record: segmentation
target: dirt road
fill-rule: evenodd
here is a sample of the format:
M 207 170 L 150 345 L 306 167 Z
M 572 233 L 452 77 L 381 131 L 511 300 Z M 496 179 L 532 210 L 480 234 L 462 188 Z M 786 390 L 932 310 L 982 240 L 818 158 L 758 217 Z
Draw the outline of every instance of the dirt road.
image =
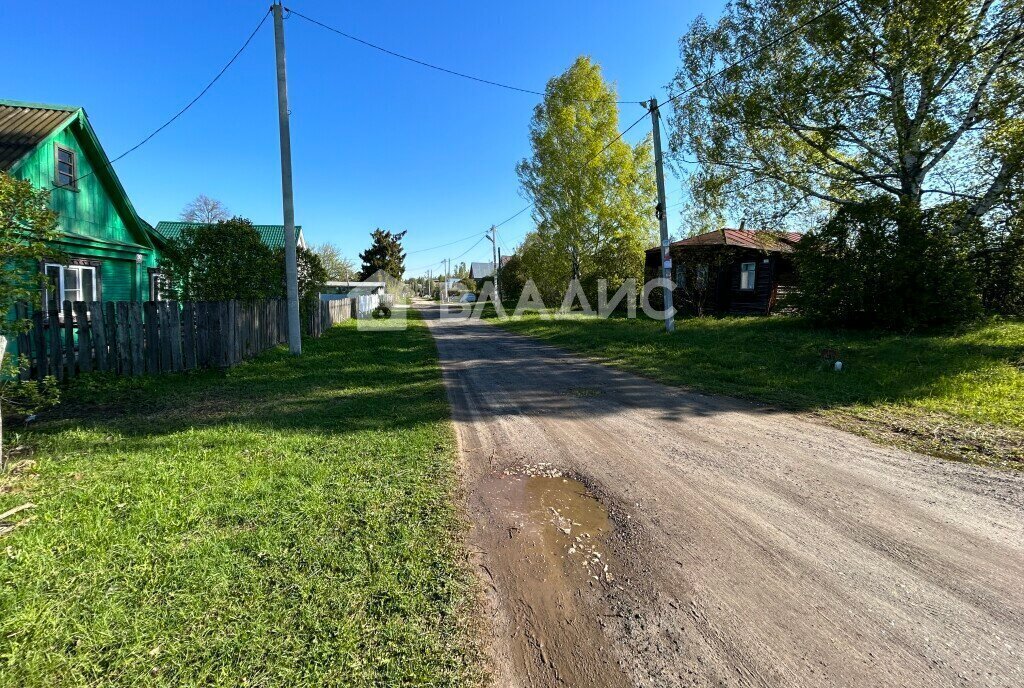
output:
M 439 318 L 437 308 L 423 308 L 438 345 L 463 452 L 472 546 L 489 594 L 494 636 L 491 649 L 498 686 L 1022 686 L 1024 680 L 1024 477 L 896 451 L 802 418 L 723 398 L 685 392 L 587 361 L 484 323 Z

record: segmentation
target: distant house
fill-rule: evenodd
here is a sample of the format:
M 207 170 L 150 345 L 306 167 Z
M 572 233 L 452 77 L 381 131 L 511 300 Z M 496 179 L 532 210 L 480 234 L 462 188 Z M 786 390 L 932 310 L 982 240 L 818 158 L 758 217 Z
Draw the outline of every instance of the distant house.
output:
M 489 262 L 472 262 L 470 269 L 470 277 L 474 280 L 479 280 L 491 277 L 494 272 L 494 261 Z M 509 256 L 501 256 L 500 261 L 501 266 L 504 267 L 511 257 Z
M 65 301 L 145 300 L 149 298 L 150 271 L 156 267 L 158 254 L 149 234 L 150 228 L 137 214 L 100 144 L 83 108 L 0 100 L 0 170 L 50 192 L 50 207 L 58 213 L 60 236 L 54 244 L 54 258 L 25 268 L 46 274 L 52 285 L 44 292 L 44 300 L 52 306 Z
M 321 298 L 344 298 L 385 293 L 387 285 L 385 281 L 327 281 L 321 293 Z
M 725 228 L 672 243 L 670 247 L 673 269 L 673 279 L 677 286 L 673 295 L 676 308 L 685 313 L 734 314 L 770 314 L 779 304 L 781 298 L 795 287 L 795 274 L 792 258 L 793 248 L 803 235 L 796 233 L 777 233 Z M 646 251 L 646 274 L 648 279 L 662 275 L 660 249 L 656 247 Z
M 283 225 L 253 225 L 263 242 L 271 248 L 275 249 L 284 247 L 285 230 Z M 177 221 L 159 221 L 153 230 L 164 240 L 172 240 L 180 238 L 183 230 L 191 226 L 198 226 L 202 223 L 197 223 Z M 301 225 L 295 227 L 297 246 L 306 247 Z

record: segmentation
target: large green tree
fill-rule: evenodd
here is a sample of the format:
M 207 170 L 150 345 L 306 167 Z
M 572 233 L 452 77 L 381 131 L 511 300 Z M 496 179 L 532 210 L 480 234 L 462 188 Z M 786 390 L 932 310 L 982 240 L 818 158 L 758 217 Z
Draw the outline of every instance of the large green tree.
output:
M 548 298 L 563 292 L 571 279 L 592 280 L 603 278 L 613 283 L 632 277 L 642 279 L 644 252 L 653 240 L 656 223 L 654 212 L 656 197 L 651 140 L 645 140 L 634 147 L 617 137 L 619 115 L 615 91 L 603 78 L 600 67 L 587 57 L 579 57 L 566 72 L 548 81 L 543 102 L 536 107 L 530 126 L 531 157 L 519 163 L 517 170 L 524 194 L 532 201 L 536 229 L 528 235 L 520 253 L 524 269 Z
M 836 0 L 733 0 L 715 25 L 698 18 L 681 39 L 682 64 L 674 79 L 675 104 L 671 145 L 677 163 L 696 162 L 691 179 L 692 201 L 699 211 L 767 220 L 804 212 L 816 217 L 882 194 L 911 209 L 958 201 L 962 210 L 961 227 L 995 209 L 1024 164 L 1024 10 L 1020 0 L 851 0 L 836 7 Z
M 396 279 L 400 279 L 405 271 L 404 263 L 406 255 L 403 250 L 401 241 L 408 231 L 394 232 L 377 228 L 371 234 L 372 243 L 370 247 L 359 255 L 362 264 L 359 277 L 364 280 L 381 270 Z

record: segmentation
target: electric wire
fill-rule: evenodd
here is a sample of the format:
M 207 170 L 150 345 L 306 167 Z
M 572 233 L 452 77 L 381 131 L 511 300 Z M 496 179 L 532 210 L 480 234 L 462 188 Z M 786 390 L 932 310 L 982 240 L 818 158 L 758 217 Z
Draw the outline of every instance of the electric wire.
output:
M 396 58 L 427 68 L 439 71 L 450 75 L 484 84 L 517 92 L 540 96 L 546 96 L 545 92 L 520 87 L 476 76 L 441 66 L 397 52 L 353 35 L 305 15 L 293 9 L 285 7 L 289 13 L 326 30 L 334 33 L 347 39 Z M 634 100 L 576 99 L 571 102 L 609 102 L 618 104 L 637 103 Z
M 101 164 L 99 168 L 110 168 L 114 164 L 152 140 L 155 136 L 174 122 L 203 98 L 246 49 L 263 26 L 271 12 L 270 8 L 264 14 L 256 27 L 241 46 L 207 85 L 187 104 L 166 121 L 133 146 L 114 158 Z M 57 186 L 57 188 L 75 187 L 78 182 L 94 174 L 98 170 L 94 169 L 86 174 L 76 177 L 69 183 Z

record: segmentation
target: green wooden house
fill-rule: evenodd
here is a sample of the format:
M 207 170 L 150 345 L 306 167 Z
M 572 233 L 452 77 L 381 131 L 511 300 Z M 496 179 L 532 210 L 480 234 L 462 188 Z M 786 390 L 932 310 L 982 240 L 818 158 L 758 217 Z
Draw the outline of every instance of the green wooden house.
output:
M 104 152 L 83 108 L 0 100 L 0 170 L 50 191 L 50 205 L 59 215 L 60 238 L 55 244 L 55 258 L 27 268 L 43 272 L 50 278 L 52 286 L 45 293 L 46 301 L 142 301 L 150 299 L 157 276 L 157 252 L 150 235 L 151 228 L 139 217 Z

